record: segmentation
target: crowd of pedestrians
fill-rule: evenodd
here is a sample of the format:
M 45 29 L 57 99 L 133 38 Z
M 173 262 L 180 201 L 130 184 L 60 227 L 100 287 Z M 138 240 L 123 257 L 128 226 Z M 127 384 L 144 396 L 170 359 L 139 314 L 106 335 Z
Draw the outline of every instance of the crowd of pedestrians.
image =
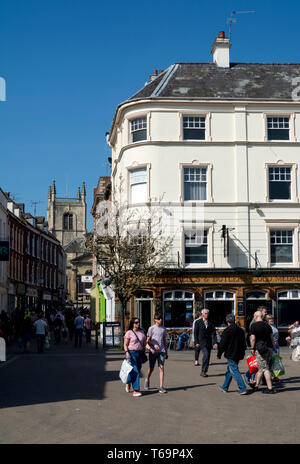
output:
M 37 352 L 41 353 L 52 345 L 66 344 L 74 342 L 75 348 L 81 348 L 84 334 L 87 347 L 91 342 L 92 321 L 88 313 L 82 310 L 78 310 L 71 308 L 60 308 L 50 311 L 46 314 L 43 312 L 37 312 L 28 308 L 18 308 L 9 316 L 4 310 L 0 314 L 0 337 L 4 338 L 7 345 L 17 343 L 20 350 L 26 353 L 30 352 L 32 348 L 32 341 L 35 340 Z
M 194 366 L 200 366 L 199 359 L 200 353 L 202 353 L 201 368 L 200 376 L 207 378 L 212 348 L 217 350 L 217 359 L 221 359 L 223 354 L 227 361 L 227 368 L 223 384 L 217 388 L 224 393 L 227 393 L 233 378 L 237 385 L 241 396 L 256 392 L 260 389 L 261 382 L 267 387 L 260 390 L 267 395 L 276 393 L 275 383 L 282 381 L 273 372 L 273 361 L 280 352 L 279 343 L 279 332 L 272 315 L 268 315 L 266 307 L 259 307 L 257 311 L 253 314 L 253 318 L 249 326 L 249 333 L 236 321 L 234 314 L 226 314 L 226 327 L 221 336 L 217 335 L 216 329 L 209 319 L 209 311 L 206 307 L 196 316 L 192 328 L 192 338 L 194 345 Z M 129 394 L 132 385 L 134 397 L 142 396 L 140 385 L 143 352 L 146 348 L 148 352 L 148 369 L 144 384 L 144 390 L 148 390 L 150 386 L 150 378 L 154 370 L 156 360 L 159 368 L 159 393 L 167 393 L 164 384 L 164 370 L 165 360 L 168 359 L 167 341 L 168 333 L 162 322 L 162 314 L 154 314 L 154 325 L 148 328 L 147 335 L 140 327 L 140 320 L 136 317 L 132 319 L 124 338 L 125 357 L 132 366 L 125 389 Z M 249 370 L 243 374 L 239 371 L 239 362 L 245 359 L 247 347 L 251 349 L 251 355 L 256 357 L 257 369 L 256 374 L 251 374 Z M 300 343 L 300 327 L 297 320 L 289 329 L 290 334 L 286 341 L 294 347 Z M 246 345 L 248 338 L 250 346 Z

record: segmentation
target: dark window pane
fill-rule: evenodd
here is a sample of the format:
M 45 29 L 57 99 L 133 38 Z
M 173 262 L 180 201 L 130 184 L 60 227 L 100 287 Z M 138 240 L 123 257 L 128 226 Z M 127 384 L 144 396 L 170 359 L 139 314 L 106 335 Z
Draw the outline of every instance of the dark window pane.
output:
M 291 199 L 291 186 L 290 182 L 284 182 L 286 181 L 281 182 L 271 181 L 273 182 L 269 182 L 269 198 L 272 199 L 281 199 L 283 200 L 287 199 L 287 200 Z
M 278 303 L 278 325 L 281 326 L 288 326 L 295 322 L 297 320 L 299 320 L 299 301 L 295 300 L 290 300 L 285 301 L 279 300 Z
M 293 261 L 292 250 L 292 246 L 286 245 L 271 245 L 271 263 L 273 264 L 288 263 L 292 263 Z
M 192 302 L 178 301 L 173 301 L 171 302 L 166 302 L 164 305 L 164 323 L 165 327 L 169 328 L 176 327 L 190 327 L 192 324 L 192 317 L 193 307 Z
M 199 247 L 185 247 L 185 263 L 188 264 L 203 264 L 207 263 L 207 245 L 203 245 Z
M 187 140 L 205 140 L 205 129 L 184 129 L 184 139 Z
M 141 140 L 146 140 L 147 136 L 147 130 L 145 129 L 141 129 L 143 130 L 138 130 L 133 132 L 132 135 L 132 142 L 143 141 Z
M 289 140 L 289 129 L 268 129 L 268 140 Z
M 174 295 L 175 299 L 181 299 L 183 296 L 183 292 L 179 291 L 175 291 Z

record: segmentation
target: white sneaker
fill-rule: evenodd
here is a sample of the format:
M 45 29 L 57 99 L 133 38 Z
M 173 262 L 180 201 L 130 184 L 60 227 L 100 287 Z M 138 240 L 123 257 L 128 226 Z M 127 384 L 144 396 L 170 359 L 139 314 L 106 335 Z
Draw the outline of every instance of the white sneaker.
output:
M 159 388 L 159 393 L 167 393 L 167 391 L 164 387 L 160 387 L 162 388 Z

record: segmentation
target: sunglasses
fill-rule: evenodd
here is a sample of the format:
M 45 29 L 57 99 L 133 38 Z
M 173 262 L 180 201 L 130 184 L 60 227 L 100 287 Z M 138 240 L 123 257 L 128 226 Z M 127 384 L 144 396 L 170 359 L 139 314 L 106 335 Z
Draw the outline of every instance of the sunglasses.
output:
M 134 321 L 135 324 L 139 324 L 141 322 L 139 321 Z

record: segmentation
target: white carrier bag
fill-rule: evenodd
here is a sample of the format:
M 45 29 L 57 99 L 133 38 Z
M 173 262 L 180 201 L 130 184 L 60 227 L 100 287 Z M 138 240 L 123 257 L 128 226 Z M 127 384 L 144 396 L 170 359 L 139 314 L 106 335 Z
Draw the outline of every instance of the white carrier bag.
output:
M 124 359 L 123 364 L 122 362 L 121 368 L 119 374 L 119 376 L 122 382 L 125 384 L 127 383 L 129 373 L 130 373 L 133 368 L 127 359 Z

